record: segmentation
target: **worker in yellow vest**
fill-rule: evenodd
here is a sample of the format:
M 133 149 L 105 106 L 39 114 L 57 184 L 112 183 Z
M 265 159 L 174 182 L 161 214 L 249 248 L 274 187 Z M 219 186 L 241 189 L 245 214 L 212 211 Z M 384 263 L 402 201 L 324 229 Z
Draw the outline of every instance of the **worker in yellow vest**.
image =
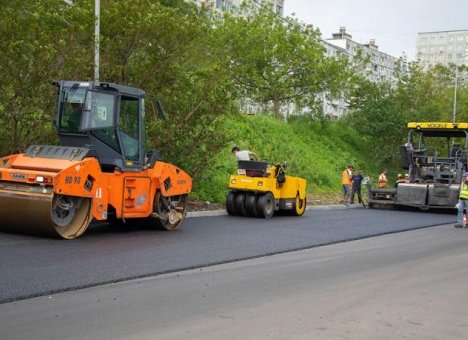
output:
M 468 226 L 464 225 L 464 209 L 467 208 L 468 210 L 468 172 L 463 173 L 463 178 L 460 187 L 459 199 L 458 202 L 456 206 L 458 210 L 457 219 L 457 224 L 455 224 L 455 227 L 459 228 L 468 227 Z

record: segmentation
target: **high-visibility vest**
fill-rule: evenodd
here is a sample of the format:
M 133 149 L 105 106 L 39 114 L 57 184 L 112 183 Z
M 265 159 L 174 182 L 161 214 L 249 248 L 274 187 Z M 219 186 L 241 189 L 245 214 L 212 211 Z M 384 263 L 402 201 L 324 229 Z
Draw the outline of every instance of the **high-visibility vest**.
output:
M 460 191 L 459 198 L 464 199 L 468 199 L 468 185 L 463 182 L 462 183 L 460 189 Z
M 342 173 L 342 185 L 351 185 L 351 178 L 352 174 L 350 170 L 349 169 L 345 169 Z
M 378 179 L 378 187 L 381 188 L 385 188 L 387 184 L 388 180 L 385 174 L 383 173 L 381 174 L 380 175 Z

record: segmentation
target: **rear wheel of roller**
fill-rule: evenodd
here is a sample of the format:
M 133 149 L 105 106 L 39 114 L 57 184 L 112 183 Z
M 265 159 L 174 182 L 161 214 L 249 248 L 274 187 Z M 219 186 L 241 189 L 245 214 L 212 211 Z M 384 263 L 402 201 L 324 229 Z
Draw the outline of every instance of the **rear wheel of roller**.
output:
M 92 219 L 91 214 L 91 199 L 87 198 L 63 195 L 54 195 L 51 208 L 51 217 L 54 229 L 60 236 L 66 239 L 73 239 L 83 234 L 89 225 Z
M 226 209 L 228 214 L 231 215 L 238 215 L 238 212 L 236 208 L 236 202 L 235 204 L 236 199 L 236 195 L 233 191 L 229 191 L 226 198 Z
M 259 197 L 257 202 L 258 208 L 260 212 L 260 216 L 268 219 L 269 218 L 273 217 L 274 213 L 275 205 L 275 200 L 273 195 L 269 192 L 267 192 Z
M 236 209 L 239 213 L 240 215 L 244 216 L 248 216 L 248 213 L 245 205 L 246 197 L 246 193 L 242 192 L 241 192 L 237 194 L 236 199 L 235 206 L 236 204 Z
M 257 196 L 254 194 L 251 193 L 247 195 L 245 203 L 245 206 L 249 216 L 257 217 L 259 216 L 259 212 L 257 206 Z
M 171 231 L 178 229 L 184 220 L 187 212 L 188 199 L 187 195 L 181 195 L 165 197 L 162 195 L 160 191 L 157 191 L 154 201 L 153 206 L 153 214 L 156 214 L 155 219 L 155 223 L 158 228 Z

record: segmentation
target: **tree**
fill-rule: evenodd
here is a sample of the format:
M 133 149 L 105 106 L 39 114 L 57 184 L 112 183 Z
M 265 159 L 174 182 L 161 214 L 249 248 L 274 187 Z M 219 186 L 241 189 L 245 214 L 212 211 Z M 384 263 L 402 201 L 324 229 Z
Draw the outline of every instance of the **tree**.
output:
M 149 146 L 158 149 L 165 159 L 187 169 L 195 177 L 202 172 L 215 153 L 226 144 L 223 131 L 217 128 L 218 117 L 233 112 L 229 75 L 220 67 L 219 62 L 210 51 L 209 44 L 212 34 L 211 24 L 208 18 L 202 15 L 189 4 L 182 2 L 163 2 L 167 5 L 152 0 L 138 0 L 129 2 L 109 2 L 101 14 L 102 30 L 102 79 L 130 84 L 144 89 L 148 97 L 146 102 Z M 162 121 L 157 119 L 153 109 L 154 98 L 160 99 L 167 112 L 168 120 Z
M 313 106 L 316 101 L 318 94 L 327 92 L 331 95 L 336 95 L 342 87 L 343 81 L 348 75 L 344 59 L 324 58 L 324 48 L 319 41 L 319 32 L 313 29 L 305 30 L 302 24 L 292 18 L 283 19 L 279 17 L 269 9 L 264 7 L 254 8 L 250 10 L 254 13 L 248 17 L 225 15 L 218 25 L 216 33 L 218 37 L 214 41 L 219 48 L 217 52 L 225 67 L 231 72 L 238 98 L 249 98 L 257 102 L 264 104 L 272 103 L 275 116 L 281 118 L 280 111 L 281 105 L 294 102 L 302 106 L 308 105 Z
M 375 83 L 362 77 L 360 84 L 356 88 L 351 100 L 350 105 L 351 114 L 346 118 L 358 133 L 365 138 L 366 143 L 372 146 L 370 156 L 374 163 L 380 167 L 390 167 L 398 161 L 398 148 L 405 134 L 405 117 L 402 112 L 397 109 L 395 97 L 395 90 L 389 82 L 385 82 Z
M 86 68 L 85 55 L 84 50 L 92 39 L 84 42 L 82 33 L 85 29 L 86 22 L 81 16 L 84 12 L 72 10 L 72 6 L 61 0 L 41 0 L 29 2 L 15 0 L 2 2 L 2 19 L 0 23 L 0 57 L 2 64 L 0 71 L 0 131 L 2 138 L 0 149 L 4 154 L 23 150 L 31 143 L 52 141 L 55 137 L 51 122 L 54 113 L 55 101 L 54 90 L 50 82 L 65 75 L 81 75 Z M 88 60 L 93 60 L 91 55 Z

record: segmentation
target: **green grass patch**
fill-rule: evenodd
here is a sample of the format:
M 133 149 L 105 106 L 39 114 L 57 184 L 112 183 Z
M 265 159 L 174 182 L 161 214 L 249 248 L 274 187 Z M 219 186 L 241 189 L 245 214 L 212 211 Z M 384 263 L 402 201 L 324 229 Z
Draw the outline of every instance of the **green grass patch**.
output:
M 287 174 L 307 179 L 307 194 L 332 194 L 341 192 L 341 173 L 349 162 L 361 170 L 363 176 L 376 176 L 378 169 L 374 169 L 367 161 L 368 145 L 351 128 L 340 122 L 318 123 L 305 118 L 301 118 L 288 122 L 279 121 L 272 117 L 261 115 L 250 116 L 242 115 L 234 115 L 224 118 L 222 126 L 228 138 L 228 143 L 220 154 L 214 155 L 211 163 L 200 177 L 194 183 L 193 198 L 216 202 L 224 202 L 227 191 L 229 174 L 236 174 L 236 161 L 231 152 L 232 147 L 236 145 L 241 149 L 247 149 L 256 153 L 261 159 L 274 163 L 286 161 L 288 165 Z

